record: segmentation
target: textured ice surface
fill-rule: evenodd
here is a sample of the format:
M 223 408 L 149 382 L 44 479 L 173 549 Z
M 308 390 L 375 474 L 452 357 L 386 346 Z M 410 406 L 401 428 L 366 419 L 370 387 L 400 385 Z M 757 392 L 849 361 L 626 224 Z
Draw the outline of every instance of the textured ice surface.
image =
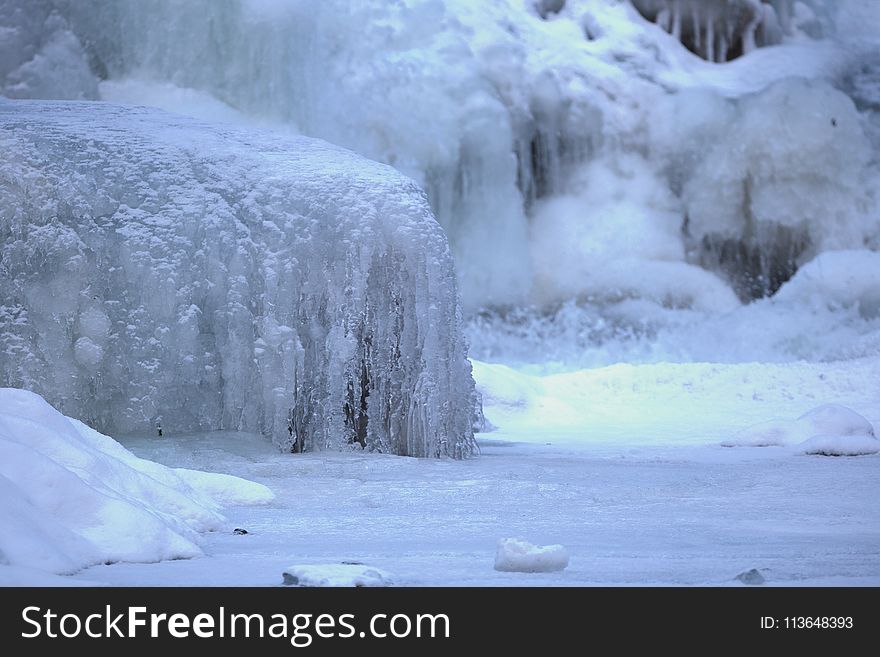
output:
M 101 104 L 0 101 L 0 329 L 0 383 L 37 391 L 63 411 L 105 431 L 175 431 L 220 428 L 260 431 L 294 452 L 353 445 L 410 456 L 468 455 L 472 447 L 473 384 L 463 342 L 452 261 L 447 242 L 418 186 L 394 170 L 318 141 L 217 128 L 155 110 Z
M 221 506 L 266 503 L 274 497 L 267 487 L 232 476 L 170 468 L 134 456 L 118 443 L 75 420 L 63 416 L 36 394 L 21 390 L 0 388 L 0 524 L 0 584 L 6 580 L 2 565 L 55 573 L 71 573 L 94 563 L 117 561 L 153 562 L 158 560 L 186 558 L 201 555 L 199 533 L 219 528 L 225 520 L 218 512 Z

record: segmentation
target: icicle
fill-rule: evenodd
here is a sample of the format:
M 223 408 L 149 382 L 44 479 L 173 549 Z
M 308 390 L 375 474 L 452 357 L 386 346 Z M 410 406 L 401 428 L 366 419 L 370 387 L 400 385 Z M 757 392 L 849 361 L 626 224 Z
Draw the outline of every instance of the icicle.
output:
M 673 6 L 673 12 L 672 35 L 680 42 L 682 37 L 681 24 L 681 5 L 677 1 Z
M 712 62 L 716 61 L 715 56 L 715 45 L 714 22 L 714 17 L 708 15 L 706 19 L 706 50 L 705 57 L 708 61 Z

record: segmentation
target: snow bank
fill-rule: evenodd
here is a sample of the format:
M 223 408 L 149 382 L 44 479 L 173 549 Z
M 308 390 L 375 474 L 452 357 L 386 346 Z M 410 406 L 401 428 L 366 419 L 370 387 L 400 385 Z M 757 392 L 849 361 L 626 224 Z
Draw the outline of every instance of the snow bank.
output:
M 508 538 L 499 541 L 496 553 L 494 569 L 499 571 L 536 573 L 541 572 L 554 572 L 563 570 L 569 565 L 569 553 L 562 545 L 537 546 L 516 538 Z
M 880 442 L 877 438 L 872 424 L 865 418 L 848 407 L 837 404 L 826 404 L 812 409 L 795 420 L 774 420 L 757 424 L 742 431 L 733 439 L 723 442 L 723 446 L 792 446 L 799 453 L 843 456 L 880 453 Z
M 0 254 L 5 272 L 0 281 L 0 383 L 37 391 L 62 410 L 108 432 L 228 429 L 259 431 L 293 452 L 353 445 L 410 456 L 467 456 L 472 449 L 472 381 L 463 343 L 452 259 L 445 237 L 416 184 L 395 171 L 319 141 L 207 125 L 156 110 L 100 104 L 0 101 Z
M 283 585 L 310 587 L 384 587 L 393 585 L 393 578 L 385 571 L 360 564 L 310 564 L 289 566 L 283 573 Z
M 233 477 L 175 470 L 136 457 L 116 442 L 59 413 L 37 395 L 26 391 L 0 388 L 0 525 L 0 564 L 66 574 L 95 563 L 119 561 L 147 562 L 200 556 L 198 533 L 218 529 L 224 520 L 217 510 L 224 504 L 263 503 L 274 497 L 265 486 Z M 223 482 L 223 491 L 218 491 L 217 481 Z

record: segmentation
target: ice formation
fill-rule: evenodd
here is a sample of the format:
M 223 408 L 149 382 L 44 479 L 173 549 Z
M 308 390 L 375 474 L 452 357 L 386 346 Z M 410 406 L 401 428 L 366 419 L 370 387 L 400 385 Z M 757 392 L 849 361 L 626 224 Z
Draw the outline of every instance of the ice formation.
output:
M 413 456 L 467 456 L 472 449 L 473 383 L 466 358 L 452 261 L 447 242 L 417 185 L 396 171 L 322 142 L 207 125 L 152 109 L 134 109 L 107 104 L 0 101 L 0 340 L 2 384 L 37 391 L 63 411 L 107 432 L 180 431 L 224 428 L 260 431 L 293 452 L 360 445 L 368 449 Z
M 266 503 L 274 497 L 265 486 L 226 475 L 169 468 L 134 456 L 119 444 L 78 421 L 61 415 L 36 394 L 21 390 L 0 388 L 0 522 L 0 583 L 5 577 L 3 565 L 59 573 L 70 573 L 92 564 L 113 561 L 152 561 L 201 556 L 199 533 L 221 527 L 224 518 L 218 513 L 221 505 Z
M 330 141 L 398 168 L 425 188 L 436 216 L 450 237 L 465 311 L 591 296 L 597 288 L 622 288 L 622 296 L 655 299 L 663 291 L 631 281 L 632 268 L 671 270 L 667 262 L 687 263 L 670 275 L 697 289 L 718 287 L 698 269 L 707 268 L 729 280 L 744 301 L 770 294 L 812 256 L 828 248 L 877 248 L 877 164 L 864 159 L 865 147 L 877 110 L 868 102 L 857 112 L 839 90 L 865 97 L 864 67 L 874 61 L 878 7 L 854 0 L 495 0 L 475 4 L 470 0 L 330 1 L 205 0 L 128 3 L 111 0 L 2 0 L 0 8 L 0 78 L 6 96 L 100 97 L 159 105 L 221 120 L 263 122 Z M 547 276 L 546 253 L 565 248 L 587 263 L 586 271 L 571 275 L 560 266 Z M 641 231 L 657 238 L 657 246 L 644 250 L 644 239 L 627 246 L 625 236 Z M 606 252 L 591 238 L 617 231 Z M 746 54 L 722 66 L 702 60 L 684 46 L 715 62 Z M 694 297 L 691 293 L 671 296 L 673 308 Z M 789 77 L 814 78 L 816 83 L 776 82 Z M 90 344 L 82 343 L 81 358 L 89 360 Z M 602 190 L 607 180 L 619 191 L 613 195 Z M 817 182 L 814 199 L 804 198 Z

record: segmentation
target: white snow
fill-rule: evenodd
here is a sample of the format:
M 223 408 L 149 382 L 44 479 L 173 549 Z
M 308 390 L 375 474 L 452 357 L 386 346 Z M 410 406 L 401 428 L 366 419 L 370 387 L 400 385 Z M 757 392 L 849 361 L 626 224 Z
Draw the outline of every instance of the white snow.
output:
M 0 565 L 0 581 L 12 584 L 26 579 L 34 583 L 53 580 L 27 575 L 30 571 L 70 574 L 95 563 L 125 561 L 151 562 L 166 559 L 180 559 L 202 555 L 200 533 L 221 528 L 225 521 L 218 511 L 224 505 L 265 504 L 275 497 L 267 487 L 232 476 L 173 469 L 138 458 L 110 438 L 60 414 L 37 395 L 22 390 L 0 389 L 0 525 Z
M 824 404 L 808 411 L 795 420 L 771 420 L 746 428 L 733 438 L 722 443 L 726 446 L 793 446 L 797 453 L 838 456 L 874 454 L 880 451 L 880 442 L 870 421 L 850 408 L 837 404 Z
M 499 540 L 496 552 L 494 567 L 496 571 L 533 573 L 548 572 L 554 572 L 563 570 L 569 565 L 569 553 L 562 545 L 537 546 L 518 538 L 508 538 Z
M 308 587 L 384 587 L 393 585 L 393 577 L 383 570 L 359 564 L 308 564 L 290 566 L 283 571 L 283 581 L 285 585 Z
M 5 268 L 0 284 L 0 383 L 37 391 L 68 414 L 112 432 L 226 429 L 259 431 L 293 451 L 354 446 L 414 456 L 467 456 L 472 451 L 472 381 L 461 334 L 456 284 L 447 241 L 416 184 L 395 171 L 319 141 L 209 125 L 156 110 L 107 104 L 0 101 L 0 250 Z
M 554 443 L 571 446 L 585 443 L 610 445 L 649 444 L 702 444 L 733 439 L 732 433 L 747 430 L 736 442 L 764 444 L 787 444 L 797 439 L 787 434 L 801 426 L 808 434 L 797 433 L 801 441 L 819 433 L 845 433 L 846 422 L 838 421 L 836 430 L 814 425 L 810 414 L 792 423 L 751 426 L 777 416 L 782 408 L 790 418 L 801 416 L 823 401 L 869 410 L 877 405 L 877 389 L 867 384 L 880 378 L 880 358 L 838 363 L 808 363 L 752 364 L 692 363 L 620 364 L 599 368 L 544 375 L 531 374 L 502 365 L 474 362 L 474 374 L 484 402 L 484 413 L 491 423 L 505 429 L 505 436 L 532 442 L 531 436 L 551 435 Z

